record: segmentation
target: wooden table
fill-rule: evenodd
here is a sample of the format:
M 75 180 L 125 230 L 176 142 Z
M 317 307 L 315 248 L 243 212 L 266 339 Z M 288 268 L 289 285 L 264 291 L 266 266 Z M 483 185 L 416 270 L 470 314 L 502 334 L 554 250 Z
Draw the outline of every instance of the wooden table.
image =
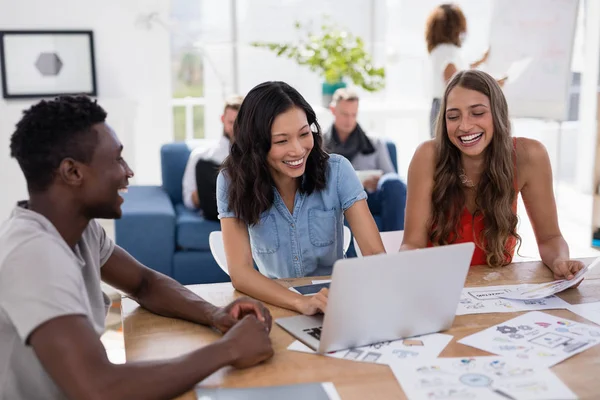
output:
M 312 382 L 333 382 L 342 399 L 402 399 L 406 398 L 400 386 L 388 366 L 330 358 L 285 350 L 295 339 L 274 323 L 271 336 L 275 352 L 274 357 L 268 362 L 246 370 L 223 368 L 203 381 L 202 386 L 245 387 Z M 204 346 L 219 338 L 218 334 L 208 328 L 184 321 L 157 316 L 148 312 L 129 299 L 123 299 L 122 309 L 126 356 L 127 362 L 170 358 Z M 553 367 L 552 371 L 582 399 L 600 399 L 600 344 L 566 360 Z M 504 268 L 472 267 L 467 279 L 467 286 L 474 287 L 526 283 L 540 283 L 553 280 L 551 272 L 540 262 L 514 263 Z M 462 338 L 522 314 L 523 313 L 498 313 L 457 316 L 451 329 L 445 332 L 454 336 L 453 341 L 441 352 L 440 357 L 461 357 L 491 355 L 484 351 L 457 343 Z M 558 295 L 569 303 L 574 304 L 600 301 L 600 268 L 594 268 L 578 288 L 565 291 Z M 229 283 L 189 286 L 192 290 L 214 304 L 225 305 L 240 295 Z M 549 314 L 577 321 L 592 323 L 567 310 L 544 310 Z M 274 318 L 289 316 L 296 313 L 274 306 L 268 306 Z M 308 284 L 315 277 L 281 281 L 282 285 Z M 193 392 L 188 392 L 180 399 L 195 399 Z M 581 259 L 586 265 L 594 259 Z

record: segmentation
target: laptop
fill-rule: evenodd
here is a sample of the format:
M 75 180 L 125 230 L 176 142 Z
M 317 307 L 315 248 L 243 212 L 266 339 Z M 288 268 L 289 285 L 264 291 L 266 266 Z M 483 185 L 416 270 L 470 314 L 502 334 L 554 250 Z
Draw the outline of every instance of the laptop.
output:
M 326 313 L 312 316 L 301 315 L 276 319 L 278 325 L 318 353 L 324 353 L 437 332 L 449 329 L 453 322 L 475 247 L 472 242 L 357 258 L 341 259 L 334 263 Z

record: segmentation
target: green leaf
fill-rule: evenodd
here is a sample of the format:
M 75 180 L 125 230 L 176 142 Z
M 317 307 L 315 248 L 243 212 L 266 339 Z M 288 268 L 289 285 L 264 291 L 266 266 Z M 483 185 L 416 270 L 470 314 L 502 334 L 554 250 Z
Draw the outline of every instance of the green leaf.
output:
M 331 84 L 338 82 L 346 78 L 350 79 L 354 84 L 363 88 L 368 91 L 374 91 L 381 90 L 385 85 L 385 72 L 383 67 L 376 67 L 373 63 L 371 55 L 364 48 L 365 44 L 362 38 L 355 36 L 348 30 L 331 23 L 322 23 L 320 32 L 312 32 L 297 20 L 293 26 L 298 30 L 304 30 L 304 38 L 294 43 L 277 43 L 251 42 L 252 47 L 267 48 L 271 51 L 275 52 L 277 56 L 292 59 L 300 65 L 306 66 L 312 71 L 316 72 L 327 82 Z M 324 21 L 330 21 L 329 17 L 325 16 Z

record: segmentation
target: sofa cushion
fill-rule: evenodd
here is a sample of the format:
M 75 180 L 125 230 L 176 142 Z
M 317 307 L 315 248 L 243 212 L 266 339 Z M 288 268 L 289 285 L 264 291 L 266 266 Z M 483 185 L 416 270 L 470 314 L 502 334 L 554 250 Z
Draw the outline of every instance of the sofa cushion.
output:
M 387 139 L 386 143 L 395 171 L 398 172 L 397 157 L 397 151 L 395 143 Z
M 166 144 L 161 147 L 161 160 L 162 186 L 169 196 L 173 204 L 177 204 L 182 202 L 182 181 L 187 162 L 189 158 L 191 150 L 185 142 L 176 142 L 172 143 Z
M 187 209 L 181 202 L 175 206 L 176 218 L 176 242 L 178 247 L 187 250 L 195 250 L 210 251 L 209 240 L 209 236 L 212 231 L 220 231 L 221 227 L 219 221 L 212 221 L 204 219 L 198 212 Z

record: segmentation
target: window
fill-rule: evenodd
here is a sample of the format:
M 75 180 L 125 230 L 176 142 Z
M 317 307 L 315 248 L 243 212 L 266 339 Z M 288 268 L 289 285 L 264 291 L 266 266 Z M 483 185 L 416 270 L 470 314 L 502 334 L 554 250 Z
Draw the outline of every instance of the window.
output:
M 175 141 L 204 138 L 204 62 L 200 52 L 194 44 L 201 38 L 202 34 L 200 27 L 202 11 L 202 2 L 197 0 L 172 0 L 171 5 L 171 49 L 173 113 L 174 137 Z

